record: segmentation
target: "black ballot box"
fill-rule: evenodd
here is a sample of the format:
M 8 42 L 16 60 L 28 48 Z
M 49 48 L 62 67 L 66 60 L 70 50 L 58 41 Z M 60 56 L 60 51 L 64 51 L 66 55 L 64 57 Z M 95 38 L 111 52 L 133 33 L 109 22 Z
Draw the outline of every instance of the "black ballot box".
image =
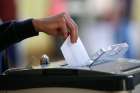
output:
M 0 75 L 0 93 L 86 93 L 135 93 L 140 93 L 140 84 L 139 86 L 140 80 L 140 72 L 139 63 L 119 63 L 117 64 L 114 62 L 108 62 L 108 63 L 96 66 L 91 68 L 87 67 L 70 67 L 66 66 L 54 67 L 49 68 L 48 66 L 36 69 L 25 69 L 27 68 L 21 69 L 11 69 Z M 124 65 L 124 68 L 121 68 L 120 71 L 116 71 L 111 68 L 114 68 L 119 64 L 119 68 L 120 67 Z M 112 64 L 112 63 L 114 63 L 116 64 Z M 109 68 L 107 69 L 104 68 Z

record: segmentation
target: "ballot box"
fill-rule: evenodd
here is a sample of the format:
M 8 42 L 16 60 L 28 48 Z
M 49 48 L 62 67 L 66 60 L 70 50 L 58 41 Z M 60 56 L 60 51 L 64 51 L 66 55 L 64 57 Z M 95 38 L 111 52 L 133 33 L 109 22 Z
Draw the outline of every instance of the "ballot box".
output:
M 92 68 L 88 67 L 75 67 L 63 66 L 51 67 L 47 66 L 34 69 L 25 68 L 19 69 L 11 69 L 0 75 L 0 93 L 140 93 L 140 84 L 139 86 L 140 80 L 140 65 L 137 61 L 136 63 L 130 62 L 108 62 L 108 63 L 96 66 Z M 121 71 L 116 70 L 115 66 L 117 66 L 118 64 L 121 69 L 119 70 Z

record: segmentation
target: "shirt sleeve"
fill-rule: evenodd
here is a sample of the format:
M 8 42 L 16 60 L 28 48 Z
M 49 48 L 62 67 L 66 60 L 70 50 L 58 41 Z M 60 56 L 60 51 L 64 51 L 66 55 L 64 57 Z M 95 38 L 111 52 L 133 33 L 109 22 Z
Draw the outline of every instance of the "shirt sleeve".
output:
M 7 22 L 1 25 L 0 26 L 0 51 L 1 51 L 11 45 L 25 39 L 33 36 L 37 36 L 39 33 L 40 32 L 36 31 L 32 23 L 32 19 L 27 19 L 29 20 L 19 21 L 15 21 Z

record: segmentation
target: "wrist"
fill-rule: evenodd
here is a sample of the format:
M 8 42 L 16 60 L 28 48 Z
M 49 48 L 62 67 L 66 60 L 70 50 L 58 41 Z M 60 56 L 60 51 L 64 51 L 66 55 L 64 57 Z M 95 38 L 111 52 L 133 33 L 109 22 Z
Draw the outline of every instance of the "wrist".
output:
M 39 25 L 40 22 L 38 21 L 40 20 L 34 19 L 32 21 L 33 26 L 36 31 L 40 32 Z

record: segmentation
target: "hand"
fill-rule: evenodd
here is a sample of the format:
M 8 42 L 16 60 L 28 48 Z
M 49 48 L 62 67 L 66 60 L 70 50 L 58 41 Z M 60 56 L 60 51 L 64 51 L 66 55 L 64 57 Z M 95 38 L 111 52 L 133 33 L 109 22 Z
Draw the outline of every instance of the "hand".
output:
M 70 17 L 70 16 L 65 13 L 62 13 L 60 14 L 46 18 L 40 19 L 33 19 L 33 24 L 36 30 L 40 32 L 44 32 L 50 35 L 55 36 L 62 36 L 66 39 L 68 36 L 69 34 L 70 36 L 71 42 L 74 43 L 77 41 L 78 35 L 78 28 L 76 24 Z

